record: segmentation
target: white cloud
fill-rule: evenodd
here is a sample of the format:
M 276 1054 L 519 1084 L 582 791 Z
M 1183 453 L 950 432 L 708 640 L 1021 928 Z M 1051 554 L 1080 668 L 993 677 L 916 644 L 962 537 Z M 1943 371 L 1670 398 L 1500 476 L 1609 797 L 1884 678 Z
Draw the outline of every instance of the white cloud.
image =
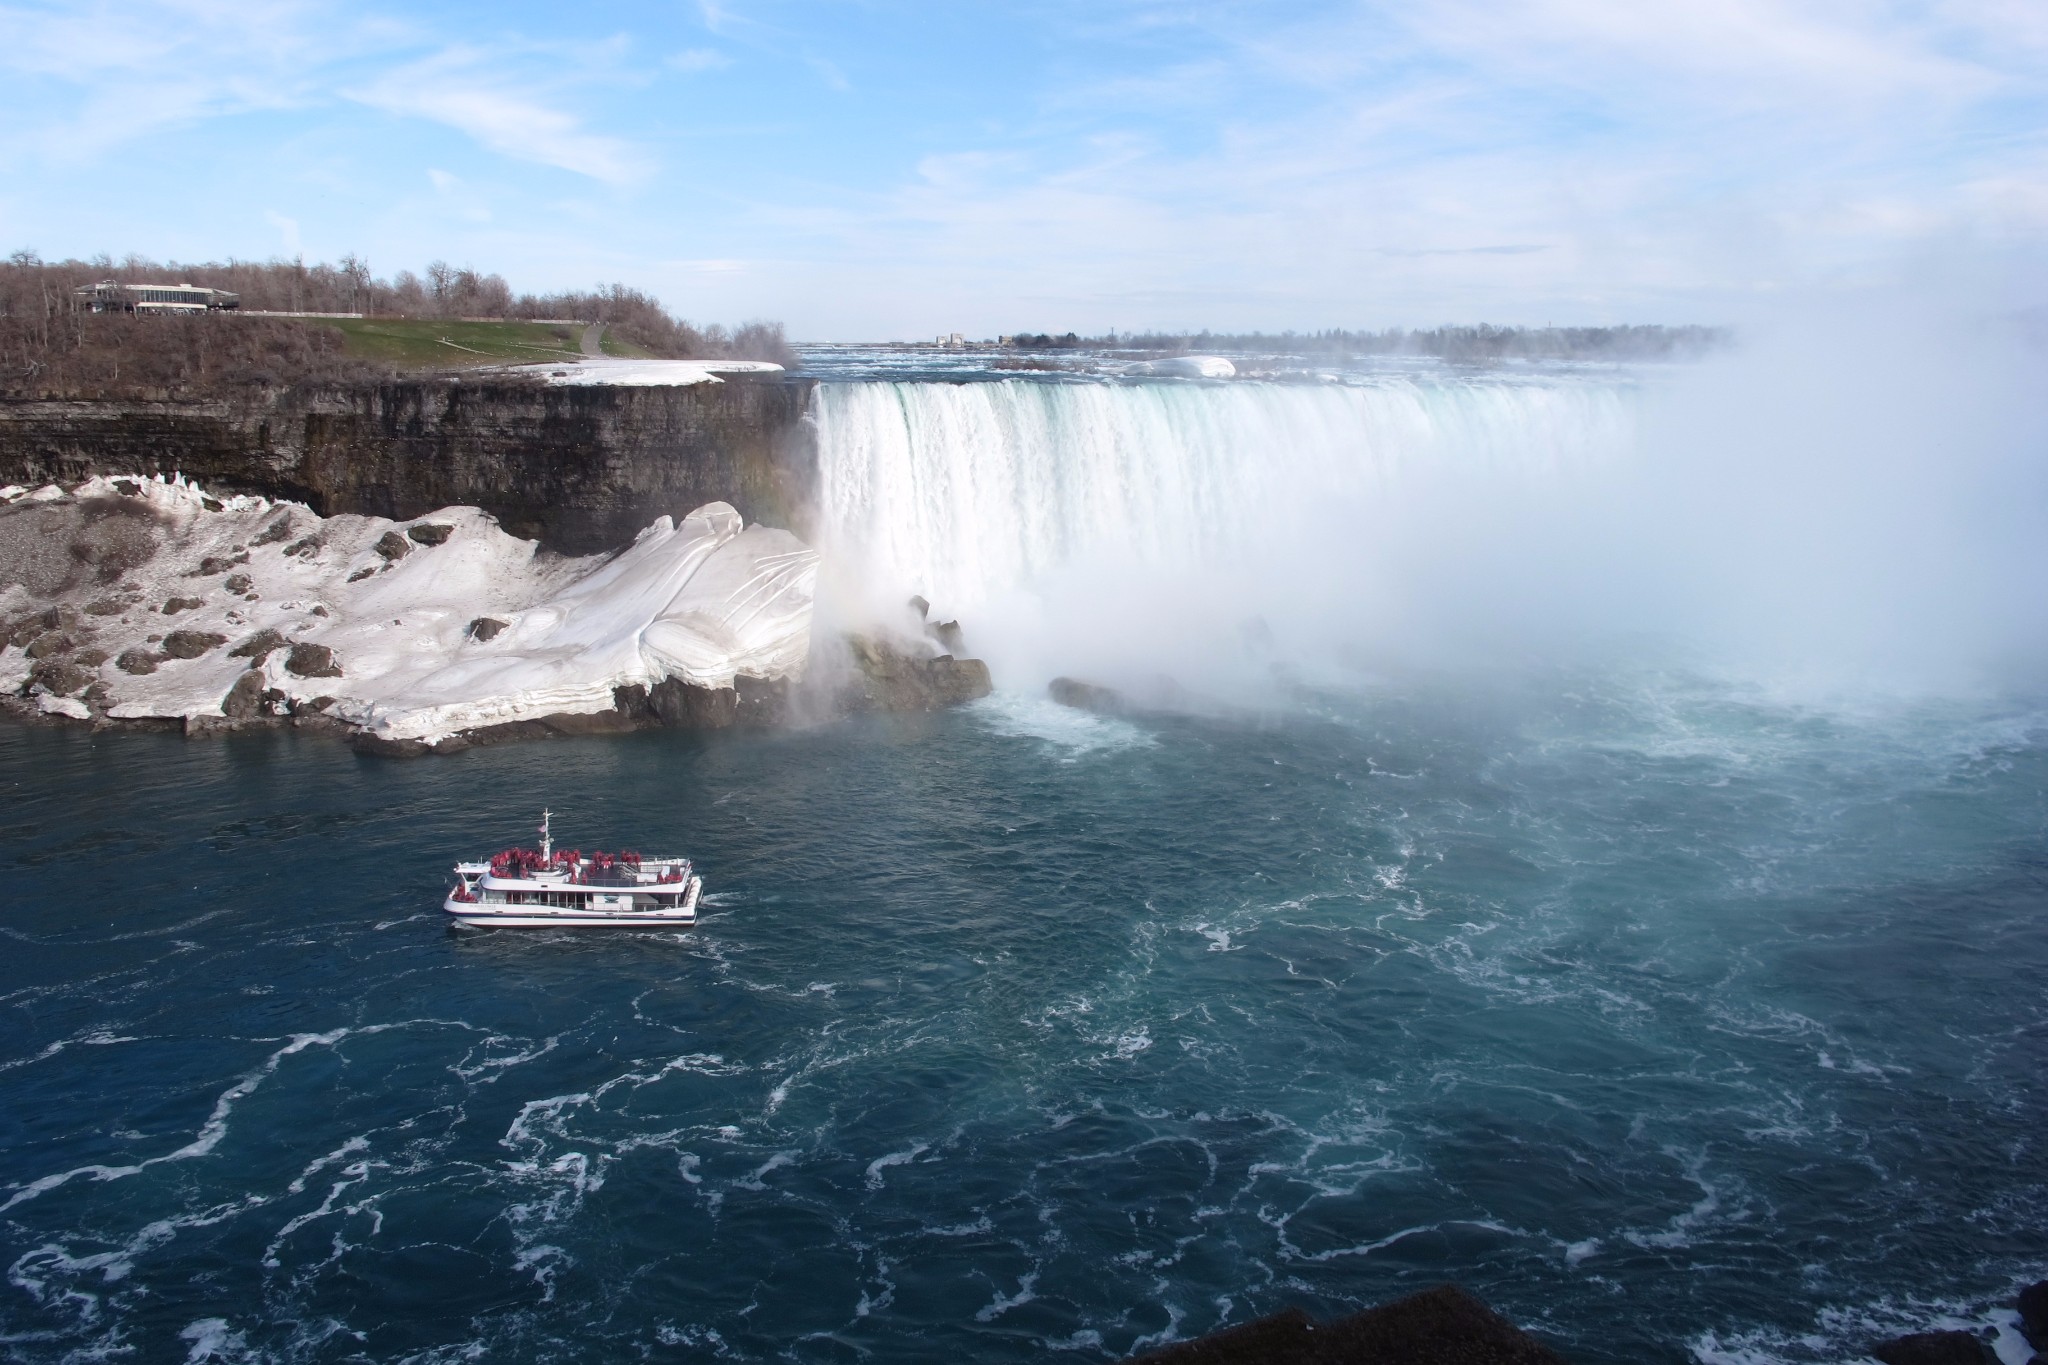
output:
M 499 155 L 559 168 L 613 185 L 626 185 L 644 179 L 651 169 L 648 157 L 626 140 L 589 132 L 575 116 L 543 103 L 488 70 L 485 54 L 458 48 L 396 70 L 369 84 L 343 91 L 348 99 L 392 114 L 422 118 L 453 127 Z

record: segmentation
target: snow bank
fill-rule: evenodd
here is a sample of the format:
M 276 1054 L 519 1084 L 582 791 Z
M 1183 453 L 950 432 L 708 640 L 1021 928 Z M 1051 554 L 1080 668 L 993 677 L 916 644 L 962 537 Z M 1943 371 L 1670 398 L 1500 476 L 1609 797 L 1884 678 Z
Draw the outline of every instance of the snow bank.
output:
M 509 372 L 541 376 L 556 385 L 683 386 L 705 383 L 721 383 L 720 374 L 781 372 L 783 366 L 769 362 L 734 360 L 671 360 L 588 357 L 573 362 L 510 367 Z
M 817 554 L 787 531 L 747 526 L 726 503 L 707 504 L 677 522 L 662 516 L 617 554 L 565 560 L 506 533 L 479 508 L 453 507 L 407 522 L 349 515 L 323 519 L 301 506 L 248 497 L 210 498 L 181 480 L 95 478 L 59 505 L 22 506 L 0 517 L 0 541 L 66 534 L 63 527 L 89 527 L 95 508 L 146 509 L 161 541 L 152 558 L 109 583 L 88 576 L 36 598 L 18 583 L 0 592 L 0 616 L 56 605 L 66 616 L 47 633 L 65 638 L 43 657 L 79 663 L 94 682 L 42 707 L 75 716 L 88 700 L 112 719 L 217 716 L 261 645 L 237 657 L 233 651 L 270 631 L 280 641 L 255 668 L 264 690 L 324 713 L 384 739 L 433 741 L 479 726 L 612 709 L 614 688 L 674 678 L 703 687 L 730 687 L 738 675 L 774 680 L 799 674 L 807 663 Z M 17 628 L 16 645 L 0 651 L 0 689 L 29 684 L 35 665 Z M 211 635 L 221 641 L 181 658 Z
M 1126 373 L 1151 376 L 1221 379 L 1233 378 L 1237 372 L 1235 365 L 1225 357 L 1189 355 L 1139 363 L 1129 367 Z

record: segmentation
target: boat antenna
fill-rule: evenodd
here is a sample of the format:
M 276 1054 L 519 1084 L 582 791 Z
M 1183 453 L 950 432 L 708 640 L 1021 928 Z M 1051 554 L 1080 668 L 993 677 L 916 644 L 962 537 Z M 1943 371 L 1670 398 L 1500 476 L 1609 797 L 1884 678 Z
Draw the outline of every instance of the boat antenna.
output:
M 544 809 L 543 820 L 538 832 L 541 836 L 541 853 L 543 861 L 551 861 L 552 857 L 550 824 L 551 816 L 551 811 Z

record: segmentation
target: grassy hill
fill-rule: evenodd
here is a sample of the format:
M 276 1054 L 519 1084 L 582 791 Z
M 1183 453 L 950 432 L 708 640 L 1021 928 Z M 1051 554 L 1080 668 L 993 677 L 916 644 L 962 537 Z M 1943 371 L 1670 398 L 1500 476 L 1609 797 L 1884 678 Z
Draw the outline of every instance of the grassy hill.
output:
M 561 360 L 580 354 L 581 327 L 514 321 L 475 322 L 431 319 L 367 318 L 319 320 L 321 324 L 339 329 L 346 339 L 346 353 L 355 357 L 405 365 L 444 367 L 471 364 L 536 363 Z

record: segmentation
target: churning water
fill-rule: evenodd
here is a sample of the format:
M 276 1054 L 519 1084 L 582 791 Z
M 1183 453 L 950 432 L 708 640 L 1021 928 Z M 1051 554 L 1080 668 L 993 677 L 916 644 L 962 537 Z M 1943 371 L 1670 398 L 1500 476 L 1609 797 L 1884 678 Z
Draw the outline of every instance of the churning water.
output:
M 767 734 L 653 735 L 497 747 L 413 764 L 366 759 L 321 739 L 0 732 L 0 1019 L 0 1341 L 16 1360 L 1104 1360 L 1291 1304 L 1330 1314 L 1448 1279 L 1466 1284 L 1579 1362 L 1845 1360 L 1889 1332 L 1982 1321 L 2048 1266 L 2047 711 L 2020 700 L 1805 703 L 1645 652 L 1496 672 L 1390 667 L 1348 679 L 1278 667 L 1253 707 L 1101 718 L 1010 690 L 957 712 Z M 1372 454 L 1371 479 L 1430 462 L 1613 461 L 1633 419 L 1627 391 L 1576 382 L 1491 389 L 1122 387 L 850 385 L 821 395 L 828 480 L 848 556 L 946 580 L 959 602 L 997 604 L 1121 533 L 1161 572 L 1234 551 L 1204 518 L 1279 495 L 1256 467 L 1346 486 L 1342 449 Z M 688 850 L 712 892 L 705 924 L 686 934 L 458 932 L 435 909 L 450 861 L 524 839 L 544 802 L 571 843 Z

